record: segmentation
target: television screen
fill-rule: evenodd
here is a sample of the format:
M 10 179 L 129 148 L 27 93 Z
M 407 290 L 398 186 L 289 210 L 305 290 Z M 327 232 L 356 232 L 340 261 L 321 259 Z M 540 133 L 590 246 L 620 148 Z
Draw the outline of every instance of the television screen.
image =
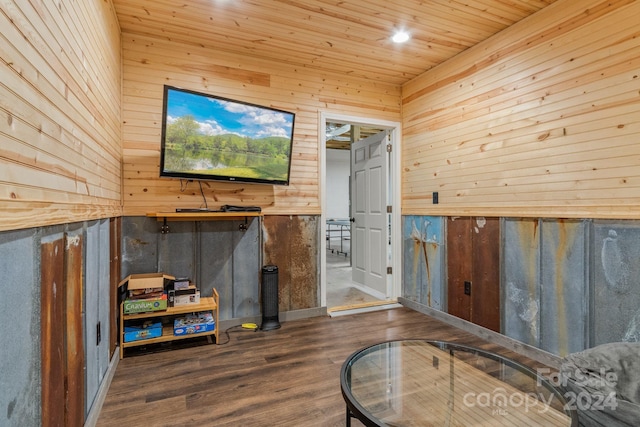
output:
M 204 179 L 289 185 L 289 179 L 295 114 L 289 112 L 178 88 L 165 86 L 162 122 L 160 176 L 187 179 Z

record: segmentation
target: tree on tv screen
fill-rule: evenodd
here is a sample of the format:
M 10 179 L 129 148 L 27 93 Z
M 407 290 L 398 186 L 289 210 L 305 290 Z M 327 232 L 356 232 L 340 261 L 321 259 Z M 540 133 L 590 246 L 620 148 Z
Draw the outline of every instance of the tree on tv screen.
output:
M 274 136 L 259 138 L 253 138 L 229 133 L 217 135 L 207 135 L 202 132 L 199 123 L 190 115 L 185 115 L 174 120 L 171 124 L 167 124 L 165 135 L 165 160 L 164 167 L 166 171 L 185 172 L 277 180 L 286 180 L 288 172 L 288 162 L 290 146 L 290 139 L 283 137 Z

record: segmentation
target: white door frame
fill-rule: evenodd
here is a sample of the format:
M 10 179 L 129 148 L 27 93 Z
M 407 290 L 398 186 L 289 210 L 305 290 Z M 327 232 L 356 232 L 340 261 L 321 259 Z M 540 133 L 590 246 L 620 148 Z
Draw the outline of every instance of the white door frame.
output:
M 356 125 L 381 127 L 390 131 L 391 144 L 393 148 L 390 154 L 390 161 L 388 176 L 392 178 L 390 199 L 392 208 L 391 221 L 391 245 L 392 257 L 391 262 L 392 272 L 391 293 L 390 298 L 394 300 L 401 296 L 401 285 L 402 251 L 400 199 L 401 183 L 400 163 L 401 141 L 401 123 L 397 122 L 344 115 L 320 111 L 318 121 L 319 134 L 318 155 L 320 161 L 319 182 L 321 209 L 320 234 L 320 285 L 321 307 L 326 307 L 327 303 L 326 290 L 327 290 L 326 279 L 326 189 L 326 122 L 350 123 Z

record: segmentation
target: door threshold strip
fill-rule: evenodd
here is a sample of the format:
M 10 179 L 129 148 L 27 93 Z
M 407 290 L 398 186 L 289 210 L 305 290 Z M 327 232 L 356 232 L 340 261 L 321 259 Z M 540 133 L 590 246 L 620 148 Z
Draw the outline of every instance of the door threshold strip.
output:
M 403 306 L 396 301 L 375 301 L 366 303 L 343 305 L 345 306 L 338 306 L 326 309 L 329 316 L 334 317 L 372 311 L 383 310 L 402 307 Z

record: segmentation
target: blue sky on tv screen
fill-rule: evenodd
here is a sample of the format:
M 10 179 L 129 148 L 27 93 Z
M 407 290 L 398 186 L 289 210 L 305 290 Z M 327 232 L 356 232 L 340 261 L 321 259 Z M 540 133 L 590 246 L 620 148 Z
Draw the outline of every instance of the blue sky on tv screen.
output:
M 167 105 L 167 123 L 171 123 L 180 117 L 191 114 L 199 124 L 201 132 L 206 135 L 235 134 L 255 138 L 260 138 L 272 136 L 291 137 L 293 115 L 291 114 L 220 99 L 169 89 Z

